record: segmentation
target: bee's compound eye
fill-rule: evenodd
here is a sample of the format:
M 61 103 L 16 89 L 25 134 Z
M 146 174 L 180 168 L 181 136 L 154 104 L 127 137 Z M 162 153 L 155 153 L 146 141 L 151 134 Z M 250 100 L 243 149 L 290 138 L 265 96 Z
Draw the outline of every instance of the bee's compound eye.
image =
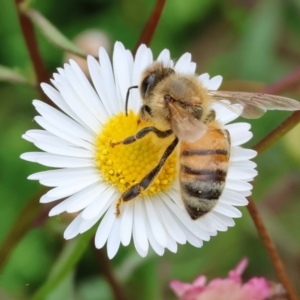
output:
M 153 74 L 151 74 L 144 79 L 141 84 L 141 89 L 140 87 L 142 97 L 144 98 L 155 85 L 156 81 L 156 76 Z

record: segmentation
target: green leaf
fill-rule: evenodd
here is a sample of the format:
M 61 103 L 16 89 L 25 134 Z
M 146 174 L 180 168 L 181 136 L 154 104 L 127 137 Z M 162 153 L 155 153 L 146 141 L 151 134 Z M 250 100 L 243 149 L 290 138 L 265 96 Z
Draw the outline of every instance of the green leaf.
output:
M 58 299 L 71 300 L 75 299 L 75 293 L 74 278 L 75 273 L 74 271 L 70 271 L 65 277 L 57 286 L 54 290 L 52 290 L 50 294 L 45 300 L 56 300 Z
M 67 242 L 56 262 L 52 269 L 48 279 L 42 287 L 35 293 L 31 299 L 34 300 L 44 299 L 52 293 L 55 288 L 62 282 L 74 267 L 77 263 L 81 257 L 88 246 L 90 240 L 94 234 L 97 227 L 94 228 L 72 240 Z
M 243 62 L 235 66 L 240 69 L 240 76 L 244 78 L 263 81 L 271 78 L 270 69 L 273 74 L 278 74 L 279 62 L 276 62 L 276 46 L 278 40 L 282 18 L 282 2 L 278 0 L 267 0 L 258 3 L 250 18 L 246 24 L 246 29 L 244 32 L 244 37 L 241 41 L 239 51 L 240 61 Z
M 33 9 L 29 8 L 31 9 L 25 9 L 24 12 L 31 20 L 41 31 L 48 40 L 55 45 L 60 48 L 64 50 L 75 54 L 84 58 L 86 58 L 87 54 L 83 51 L 80 49 L 67 38 L 55 27 L 41 14 L 37 11 Z
M 0 81 L 10 82 L 14 83 L 18 83 L 32 85 L 28 80 L 19 73 L 7 67 L 0 65 Z

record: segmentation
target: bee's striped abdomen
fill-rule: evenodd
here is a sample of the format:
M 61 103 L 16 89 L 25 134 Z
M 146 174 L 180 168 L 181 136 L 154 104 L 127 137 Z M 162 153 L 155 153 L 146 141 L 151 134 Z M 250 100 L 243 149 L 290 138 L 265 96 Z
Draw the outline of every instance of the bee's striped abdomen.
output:
M 192 219 L 196 219 L 208 212 L 215 206 L 224 189 L 228 166 L 230 146 L 229 136 L 227 131 L 220 129 L 216 122 L 208 125 L 208 131 L 202 138 L 192 143 L 183 141 L 181 144 L 180 155 L 180 181 L 182 198 L 188 212 Z

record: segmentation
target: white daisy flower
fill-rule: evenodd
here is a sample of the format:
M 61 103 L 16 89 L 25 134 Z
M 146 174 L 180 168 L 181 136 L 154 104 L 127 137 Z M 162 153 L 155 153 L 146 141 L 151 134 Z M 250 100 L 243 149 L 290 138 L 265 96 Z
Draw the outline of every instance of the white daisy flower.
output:
M 136 89 L 130 91 L 129 115 L 125 117 L 124 106 L 128 87 L 138 84 L 143 70 L 153 62 L 151 50 L 144 45 L 140 46 L 135 57 L 118 42 L 114 46 L 112 64 L 103 47 L 99 52 L 100 64 L 94 57 L 87 57 L 92 86 L 76 63 L 72 60 L 53 75 L 52 85 L 42 84 L 43 90 L 59 109 L 54 108 L 38 100 L 34 100 L 33 104 L 40 115 L 34 118 L 43 130 L 29 130 L 22 136 L 44 152 L 23 153 L 20 158 L 57 169 L 32 174 L 28 178 L 32 180 L 39 180 L 40 184 L 53 188 L 40 198 L 41 203 L 60 202 L 49 212 L 50 217 L 66 212 L 78 214 L 64 232 L 65 239 L 70 239 L 88 230 L 100 220 L 95 237 L 95 247 L 102 248 L 106 243 L 109 259 L 115 256 L 121 244 L 128 247 L 132 239 L 138 253 L 143 257 L 147 255 L 150 246 L 159 255 L 163 255 L 166 248 L 173 252 L 177 252 L 177 244 L 189 243 L 196 247 L 200 247 L 219 231 L 225 231 L 234 224 L 233 218 L 240 217 L 242 213 L 234 207 L 248 204 L 246 198 L 251 194 L 252 185 L 249 183 L 257 173 L 254 169 L 256 165 L 250 159 L 256 155 L 255 151 L 239 147 L 252 137 L 249 123 L 226 124 L 239 116 L 220 104 L 214 104 L 218 120 L 229 131 L 231 139 L 231 158 L 225 188 L 217 204 L 212 211 L 193 222 L 184 207 L 180 194 L 178 179 L 178 149 L 169 157 L 159 175 L 142 196 L 122 204 L 120 208 L 120 215 L 116 216 L 116 204 L 122 193 L 135 182 L 139 182 L 149 171 L 155 167 L 169 142 L 150 134 L 146 137 L 131 144 L 111 147 L 110 142 L 114 140 L 118 141 L 136 133 L 144 124 L 137 122 L 139 109 L 142 105 L 139 93 Z M 157 59 L 173 67 L 179 72 L 194 74 L 197 65 L 191 61 L 191 55 L 187 53 L 180 57 L 176 64 L 172 61 L 168 50 L 163 50 Z M 222 80 L 221 76 L 210 78 L 208 74 L 201 74 L 198 79 L 206 89 L 215 90 L 219 88 Z

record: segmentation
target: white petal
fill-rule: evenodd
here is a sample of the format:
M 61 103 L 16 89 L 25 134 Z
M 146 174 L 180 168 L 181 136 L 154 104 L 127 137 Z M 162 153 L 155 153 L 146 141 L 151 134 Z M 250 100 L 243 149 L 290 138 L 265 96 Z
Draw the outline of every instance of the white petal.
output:
M 164 227 L 163 226 L 160 219 L 158 210 L 155 206 L 155 203 L 152 204 L 152 202 L 150 199 L 146 198 L 144 202 L 145 204 L 149 223 L 152 230 L 153 235 L 156 240 L 162 247 L 166 247 L 167 245 L 167 238 Z M 155 202 L 157 201 L 152 201 Z
M 250 180 L 251 181 L 258 173 L 256 170 L 252 169 L 240 168 L 236 168 L 232 167 L 228 169 L 227 178 L 233 179 L 248 180 L 246 181 Z
M 101 213 L 107 206 L 108 203 L 111 204 L 114 198 L 118 197 L 113 187 L 109 187 L 109 188 L 103 191 L 100 196 L 93 201 L 88 207 L 86 207 L 82 213 L 82 218 L 85 219 L 92 219 L 97 215 Z
M 75 145 L 65 140 L 58 137 L 47 131 L 43 130 L 29 130 L 23 135 L 22 136 L 24 139 L 29 141 L 33 143 L 38 142 L 46 142 L 56 144 L 64 145 L 68 146 L 73 145 L 73 146 Z
M 85 149 L 79 148 L 78 147 L 66 146 L 62 144 L 57 144 L 49 142 L 35 142 L 34 145 L 40 149 L 49 153 L 61 155 L 66 156 L 76 157 L 87 158 L 92 158 L 94 157 L 94 153 Z
M 75 61 L 70 60 L 70 64 L 72 71 L 72 79 L 76 78 L 76 80 L 71 80 L 72 86 L 77 92 L 83 102 L 89 107 L 92 114 L 103 124 L 104 124 L 109 116 L 106 111 L 104 106 L 100 100 L 94 89 L 89 82 L 84 74 Z
M 129 245 L 132 233 L 133 223 L 134 203 L 133 201 L 129 201 L 129 202 L 123 205 L 124 209 L 121 216 L 121 226 L 120 230 L 121 242 L 124 246 L 128 246 Z
M 52 209 L 50 210 L 49 215 L 50 216 L 58 215 L 59 214 L 65 211 L 76 211 L 76 205 L 82 205 L 80 206 L 89 205 L 88 201 L 92 201 L 93 199 L 90 194 L 96 192 L 100 192 L 99 190 L 104 186 L 102 185 L 101 184 L 95 192 L 95 184 L 87 187 L 76 193 L 65 200 L 61 202 Z M 52 201 L 60 199 L 59 197 L 51 197 L 46 194 L 40 200 L 41 203 L 45 203 L 52 202 Z M 98 216 L 102 217 L 101 213 L 107 209 L 109 205 L 105 204 L 107 205 L 103 207 L 102 211 L 99 212 Z M 78 203 L 86 194 L 87 198 L 81 201 L 83 202 L 79 204 Z M 109 204 L 112 202 L 108 201 L 106 202 Z
M 100 47 L 99 54 L 100 66 L 97 62 L 92 63 L 94 60 L 91 56 L 88 60 L 90 71 L 93 81 L 95 87 L 106 108 L 107 111 L 111 112 L 112 115 L 118 113 L 121 108 L 121 104 L 117 97 L 115 82 L 111 63 L 107 53 L 104 48 Z
M 95 239 L 95 247 L 99 249 L 103 247 L 107 240 L 109 236 L 116 217 L 115 213 L 115 209 L 114 205 L 111 205 L 110 207 L 103 218 L 96 232 Z
M 48 203 L 61 199 L 59 198 L 57 199 L 52 197 L 48 197 L 46 194 L 42 196 L 39 201 L 41 202 L 39 203 Z
M 38 112 L 42 115 L 46 121 L 47 119 L 50 123 L 59 124 L 59 125 L 61 129 L 62 130 L 70 135 L 79 137 L 91 143 L 94 143 L 95 139 L 95 138 L 94 134 L 93 134 L 84 127 L 79 124 L 66 115 L 62 113 L 56 109 L 47 104 L 43 102 L 38 100 L 33 100 L 33 104 Z
M 28 153 L 23 153 L 20 157 L 25 160 L 35 162 L 49 167 L 66 168 L 90 167 L 94 166 L 95 164 L 93 159 L 87 158 L 79 158 L 69 157 L 52 154 L 50 154 L 42 152 L 30 152 Z
M 230 205 L 225 204 L 227 203 L 222 203 L 220 200 L 214 208 L 214 211 L 226 216 L 233 218 L 238 218 L 242 216 L 242 213 L 236 208 Z
M 65 101 L 60 93 L 54 88 L 50 85 L 42 82 L 41 87 L 45 93 L 59 108 L 73 119 L 79 123 L 81 123 L 79 118 L 77 116 L 68 105 Z
M 234 146 L 238 146 L 245 143 L 251 139 L 253 135 L 252 132 L 248 131 L 250 128 L 251 127 L 249 123 L 233 123 L 235 124 L 230 124 L 225 126 L 225 128 L 229 131 L 231 139 L 231 146 L 234 147 Z
M 165 205 L 163 201 L 157 201 L 156 203 L 157 209 L 160 213 L 166 229 L 171 237 L 178 243 L 182 244 L 186 243 L 186 238 L 182 229 L 182 227 L 174 218 L 169 210 Z
M 59 180 L 69 177 L 76 177 L 85 176 L 86 174 L 90 174 L 98 170 L 92 167 L 89 168 L 71 168 L 63 169 L 49 170 L 36 173 L 33 174 L 28 177 L 28 179 L 35 180 L 55 180 L 57 179 L 59 183 L 61 181 Z
M 191 218 L 188 215 L 186 211 L 181 211 L 179 207 L 174 204 L 169 198 L 166 198 L 166 196 L 162 194 L 162 198 L 164 202 L 170 209 L 174 214 L 179 221 L 189 230 L 196 236 L 204 240 L 209 240 L 210 238 L 207 232 L 198 227 L 193 220 L 192 222 Z
M 72 177 L 66 175 L 66 174 L 70 174 L 72 172 L 63 172 L 64 176 L 56 177 L 53 176 L 46 178 L 43 176 L 45 178 L 40 179 L 40 183 L 46 186 L 52 187 L 61 186 L 65 186 L 76 185 L 81 182 L 83 181 L 87 182 L 89 181 L 93 181 L 97 182 L 100 178 L 99 173 L 96 169 L 92 169 L 88 170 L 88 168 L 86 171 L 81 173 L 79 172 L 76 173 L 74 172 Z M 65 169 L 68 170 L 70 169 Z
M 233 191 L 226 189 L 224 189 L 220 201 L 227 204 L 237 206 L 243 206 L 248 204 L 248 200 L 242 195 L 238 192 Z
M 237 112 L 231 110 L 225 106 L 220 103 L 224 103 L 223 102 L 227 103 L 229 101 L 217 101 L 219 102 L 214 102 L 212 106 L 216 113 L 216 120 L 223 124 L 226 124 L 234 120 L 239 117 L 240 114 L 237 114 Z M 228 106 L 233 106 L 234 108 L 234 105 L 230 105 L 230 103 L 228 103 Z M 240 112 L 241 114 L 241 111 Z
M 82 218 L 82 220 L 83 220 L 80 227 L 80 233 L 84 232 L 90 228 L 104 215 L 107 210 L 112 204 L 112 203 L 115 199 L 116 198 L 112 198 L 108 201 L 106 201 L 106 203 L 102 210 L 99 210 L 98 214 L 93 217 L 95 218 L 85 219 Z
M 131 86 L 138 85 L 140 84 L 141 76 L 142 74 L 145 70 L 151 63 L 153 59 L 152 58 L 152 53 L 145 45 L 141 45 L 138 49 L 135 57 L 135 61 L 133 69 L 133 76 L 131 84 Z M 141 102 L 139 90 L 137 89 L 131 89 L 130 94 L 129 103 L 128 107 L 133 109 L 136 112 L 138 112 L 142 104 Z
M 218 75 L 219 76 L 212 77 L 208 82 L 206 85 L 206 88 L 209 90 L 217 90 L 220 86 L 222 82 L 222 76 Z
M 238 193 L 245 197 L 251 196 L 252 192 L 251 194 L 251 191 L 239 191 Z
M 167 197 L 172 199 L 172 201 L 176 203 L 176 205 L 182 209 L 182 210 L 186 210 L 185 209 L 181 196 L 180 190 L 176 188 L 171 188 L 166 194 Z
M 86 78 L 82 72 L 74 61 L 70 59 L 70 65 L 65 63 L 64 68 L 69 85 L 69 93 L 73 94 L 76 98 L 75 102 L 77 102 L 78 106 L 85 112 L 85 116 L 89 115 L 91 119 L 90 121 L 85 118 L 81 118 L 89 128 L 93 130 L 97 134 L 93 128 L 100 128 L 100 124 L 104 124 L 108 117 L 104 108 L 103 107 L 101 102 L 95 92 L 90 85 Z M 84 115 L 81 112 L 81 117 Z M 80 117 L 77 112 L 75 113 Z
M 242 148 L 243 147 L 234 147 L 231 149 L 230 160 L 231 161 L 239 161 L 246 160 L 254 158 L 257 154 L 257 153 L 255 150 Z
M 228 228 L 227 227 L 213 212 L 213 211 L 210 212 L 205 215 L 205 218 L 211 222 L 215 226 L 216 230 L 221 231 L 227 231 Z
M 80 223 L 79 231 L 81 234 L 87 231 L 91 228 L 98 222 L 101 217 L 101 215 L 97 215 L 95 218 L 87 220 L 83 219 L 82 220 L 81 225 Z
M 157 61 L 162 62 L 166 65 L 169 65 L 170 57 L 170 53 L 168 49 L 164 49 L 159 55 L 157 59 Z
M 251 188 L 253 188 L 251 184 L 247 182 L 239 180 L 235 180 L 228 178 L 226 180 L 226 188 L 231 190 L 238 191 L 248 191 L 253 189 Z
M 53 216 L 58 215 L 66 211 L 67 208 L 73 200 L 69 198 L 66 199 L 62 201 L 54 207 L 49 211 L 49 216 Z M 43 203 L 47 202 L 41 200 L 48 196 L 46 195 L 45 195 L 41 198 L 40 202 Z
M 146 257 L 148 253 L 148 250 L 145 250 L 141 248 L 137 242 L 136 237 L 136 230 L 137 230 L 134 226 L 133 229 L 133 239 L 134 245 L 138 253 L 141 257 Z
M 53 122 L 50 122 L 42 117 L 38 116 L 37 115 L 34 119 L 39 125 L 56 136 L 67 141 L 72 144 L 81 147 L 91 150 L 95 149 L 94 148 L 94 145 L 86 141 L 81 139 L 78 137 L 74 135 L 72 135 L 66 132 L 59 127 L 58 128 L 58 124 L 53 124 Z
M 127 62 L 126 55 L 126 51 L 124 47 L 121 43 L 117 42 L 116 42 L 114 47 L 113 58 L 113 66 L 116 84 L 120 96 L 119 98 L 122 104 L 122 107 L 125 103 L 125 100 L 128 88 L 131 86 L 131 78 L 132 74 L 130 74 L 128 60 Z
M 133 235 L 135 246 L 137 246 L 145 252 L 149 251 L 148 250 L 149 245 L 148 243 L 145 225 L 145 220 L 146 216 L 144 214 L 144 204 L 142 201 L 136 200 L 134 203 L 134 209 L 133 230 Z
M 78 215 L 70 224 L 66 229 L 64 232 L 64 238 L 68 240 L 73 238 L 79 234 L 79 228 L 81 221 L 82 220 L 80 215 Z
M 171 252 L 176 253 L 178 248 L 177 245 L 177 243 L 169 236 L 168 240 L 167 249 L 169 249 Z
M 190 231 L 185 227 L 182 228 L 186 237 L 188 242 L 195 247 L 199 248 L 202 247 L 203 243 L 203 241 L 197 237 Z
M 93 84 L 100 98 L 101 102 L 109 116 L 109 115 L 113 115 L 117 113 L 118 109 L 116 105 L 117 101 L 111 101 L 110 99 L 110 95 L 106 93 L 105 85 L 101 68 L 99 64 L 95 58 L 89 55 L 87 58 L 87 61 L 90 74 Z M 113 91 L 112 89 L 113 92 L 115 88 L 114 85 L 114 81 L 112 80 L 111 84 L 113 85 Z
M 67 197 L 74 194 L 83 189 L 89 186 L 98 181 L 98 178 L 89 178 L 89 180 L 85 180 L 77 183 L 76 185 L 74 184 L 67 185 L 61 186 L 54 188 L 47 192 L 47 196 L 55 198 L 62 198 Z
M 89 205 L 96 199 L 108 188 L 106 184 L 99 184 L 98 182 L 89 186 L 83 190 L 76 193 L 76 198 L 74 194 L 72 197 L 74 197 L 73 202 L 68 206 L 66 210 L 68 213 L 72 213 L 77 212 L 85 208 Z
M 216 217 L 227 227 L 233 227 L 235 224 L 234 220 L 230 217 L 219 213 L 214 211 L 211 213 Z
M 175 71 L 179 73 L 190 73 L 189 67 L 191 62 L 191 55 L 190 53 L 186 53 L 182 55 L 176 63 L 175 66 Z
M 77 117 L 83 125 L 96 134 L 101 131 L 99 130 L 103 127 L 101 127 L 101 123 L 94 117 L 89 108 L 85 105 L 66 79 L 60 77 L 56 77 L 58 78 L 53 82 L 67 103 L 76 115 Z
M 161 256 L 164 254 L 164 247 L 161 246 L 157 241 L 153 235 L 153 233 L 150 227 L 150 226 L 149 222 L 145 222 L 147 234 L 148 239 L 151 246 L 156 253 Z
M 107 249 L 108 257 L 111 259 L 115 256 L 119 248 L 120 244 L 120 220 L 119 218 L 115 218 L 113 226 L 110 234 L 108 238 L 107 245 Z
M 209 74 L 207 73 L 203 73 L 205 74 L 200 74 L 202 75 L 198 76 L 198 80 L 200 81 L 204 88 L 205 87 L 207 89 L 208 89 L 208 85 L 207 85 L 209 81 Z
M 203 230 L 207 232 L 210 236 L 214 236 L 217 235 L 217 232 L 215 227 L 213 223 L 211 223 L 205 216 L 207 215 L 204 215 L 196 221 L 196 224 Z
M 252 161 L 247 160 L 245 161 L 236 161 L 230 162 L 230 167 L 238 168 L 253 169 L 257 167 L 256 163 Z

